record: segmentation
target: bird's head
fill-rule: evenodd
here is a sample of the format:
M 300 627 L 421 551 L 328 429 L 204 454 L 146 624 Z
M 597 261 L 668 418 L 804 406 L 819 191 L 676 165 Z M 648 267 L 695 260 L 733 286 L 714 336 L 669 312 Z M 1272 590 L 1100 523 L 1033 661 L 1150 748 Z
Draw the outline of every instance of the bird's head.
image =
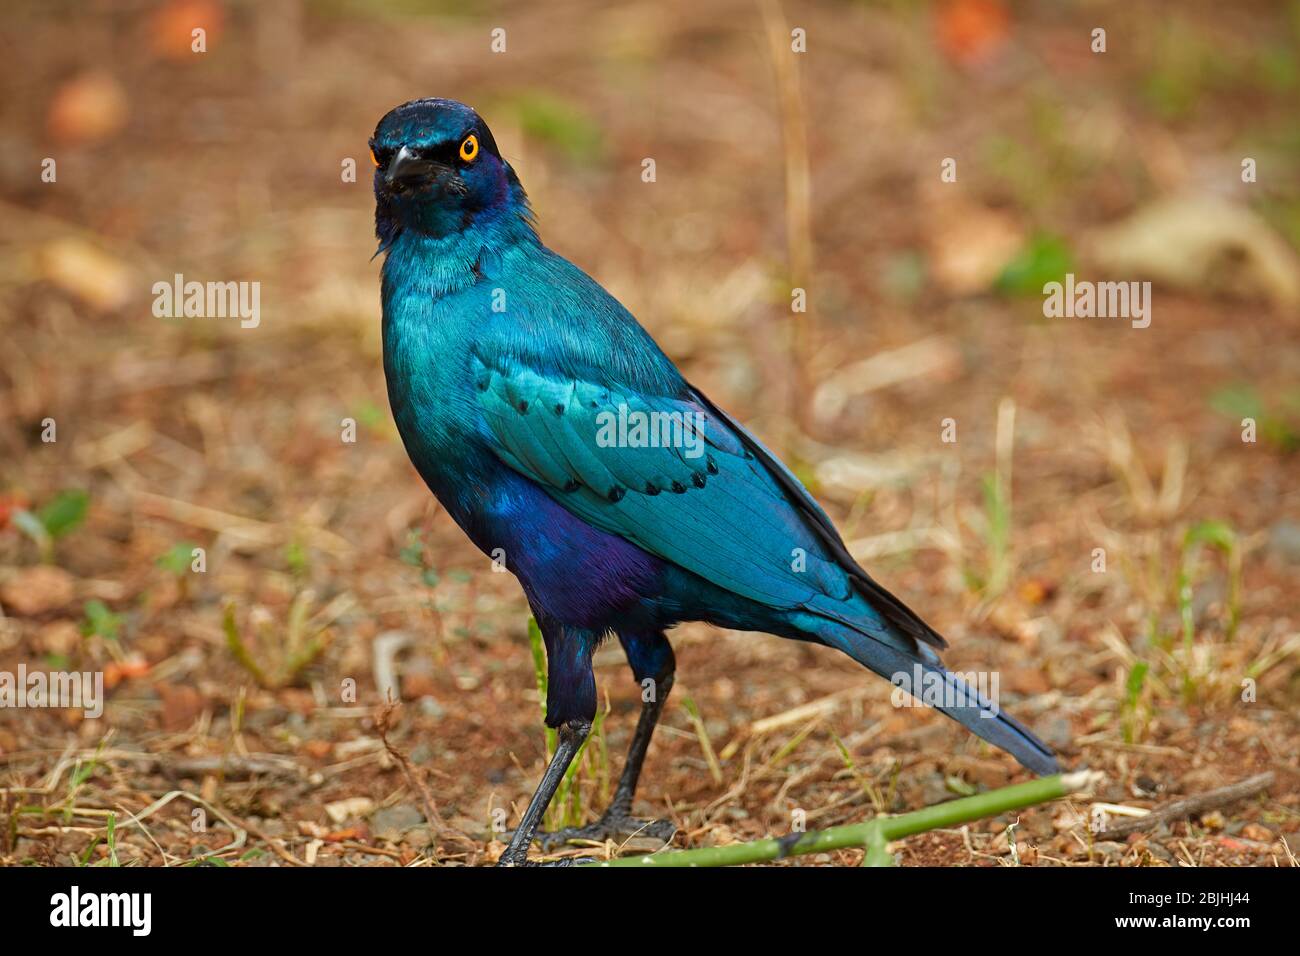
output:
M 513 216 L 526 220 L 529 215 L 522 189 L 511 167 L 501 158 L 491 131 L 474 109 L 453 100 L 432 98 L 410 101 L 393 109 L 381 119 L 369 144 L 375 168 L 376 230 L 383 249 L 403 231 L 410 230 L 438 238 Z

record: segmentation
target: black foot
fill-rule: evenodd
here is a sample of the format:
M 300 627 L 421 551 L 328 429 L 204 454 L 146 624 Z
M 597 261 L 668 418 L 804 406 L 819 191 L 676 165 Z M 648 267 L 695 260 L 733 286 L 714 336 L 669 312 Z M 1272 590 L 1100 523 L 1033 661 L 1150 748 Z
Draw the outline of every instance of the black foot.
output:
M 566 858 L 550 861 L 536 861 L 525 858 L 509 858 L 503 855 L 496 863 L 496 867 L 567 867 L 595 861 L 594 858 Z
M 552 832 L 539 832 L 535 838 L 544 850 L 552 850 L 571 842 L 580 841 L 603 843 L 610 840 L 621 843 L 631 839 L 649 838 L 669 843 L 677 830 L 671 821 L 662 819 L 649 821 L 633 818 L 627 811 L 611 809 L 597 821 L 584 827 L 568 828 Z

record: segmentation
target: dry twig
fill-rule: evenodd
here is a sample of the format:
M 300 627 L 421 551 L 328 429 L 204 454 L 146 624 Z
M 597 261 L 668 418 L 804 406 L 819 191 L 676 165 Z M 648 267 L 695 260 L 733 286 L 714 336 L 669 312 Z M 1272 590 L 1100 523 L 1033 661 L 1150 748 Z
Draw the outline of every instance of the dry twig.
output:
M 1098 842 L 1119 840 L 1132 833 L 1152 829 L 1161 824 L 1171 822 L 1212 809 L 1219 808 L 1266 790 L 1274 780 L 1273 772 L 1266 772 L 1224 787 L 1171 802 L 1156 808 L 1146 815 L 1125 820 L 1096 835 L 1094 839 Z

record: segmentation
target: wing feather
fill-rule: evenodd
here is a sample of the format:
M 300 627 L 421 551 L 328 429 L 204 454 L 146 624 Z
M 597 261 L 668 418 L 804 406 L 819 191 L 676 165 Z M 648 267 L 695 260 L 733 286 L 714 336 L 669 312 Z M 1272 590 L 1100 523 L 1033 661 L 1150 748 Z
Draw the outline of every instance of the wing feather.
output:
M 659 396 L 645 397 L 595 384 L 545 375 L 516 362 L 491 365 L 474 358 L 474 372 L 486 424 L 498 444 L 498 455 L 511 467 L 538 482 L 564 506 L 596 526 L 629 539 L 645 549 L 738 594 L 774 607 L 806 607 L 818 599 L 845 600 L 851 593 L 849 579 L 819 539 L 788 504 L 780 487 L 726 422 L 697 402 Z M 621 409 L 627 416 L 659 414 L 693 422 L 703 414 L 703 445 L 661 441 L 673 432 L 661 432 L 653 443 L 610 440 L 610 415 L 616 423 Z

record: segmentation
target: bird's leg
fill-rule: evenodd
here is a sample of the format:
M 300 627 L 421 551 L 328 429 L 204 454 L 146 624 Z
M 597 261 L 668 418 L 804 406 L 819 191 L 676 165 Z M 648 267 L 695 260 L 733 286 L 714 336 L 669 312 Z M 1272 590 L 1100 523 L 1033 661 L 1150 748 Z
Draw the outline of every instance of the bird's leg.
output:
M 573 840 L 599 841 L 643 835 L 670 841 L 676 829 L 672 822 L 664 819 L 645 821 L 632 817 L 633 799 L 648 747 L 674 681 L 675 663 L 670 645 L 661 632 L 647 635 L 620 632 L 619 636 L 642 690 L 642 708 L 623 770 L 610 805 L 601 819 L 585 827 L 571 828 L 539 835 L 543 846 L 549 848 Z
M 591 660 L 599 635 L 583 629 L 566 627 L 534 609 L 534 613 L 546 647 L 548 680 L 545 724 L 558 730 L 556 750 L 535 793 L 498 864 L 505 866 L 524 865 L 526 861 L 527 850 L 548 807 L 571 762 L 580 749 L 590 730 L 596 709 L 595 683 Z
M 498 861 L 499 866 L 523 865 L 526 861 L 527 850 L 548 807 L 570 763 L 581 747 L 590 730 L 590 721 L 573 720 L 562 724 L 558 729 L 556 750 L 507 848 Z
M 670 673 L 655 684 L 655 695 L 643 702 L 636 729 L 628 752 L 627 759 L 608 812 L 630 815 L 634 795 L 647 751 L 668 694 L 674 682 L 674 675 Z

